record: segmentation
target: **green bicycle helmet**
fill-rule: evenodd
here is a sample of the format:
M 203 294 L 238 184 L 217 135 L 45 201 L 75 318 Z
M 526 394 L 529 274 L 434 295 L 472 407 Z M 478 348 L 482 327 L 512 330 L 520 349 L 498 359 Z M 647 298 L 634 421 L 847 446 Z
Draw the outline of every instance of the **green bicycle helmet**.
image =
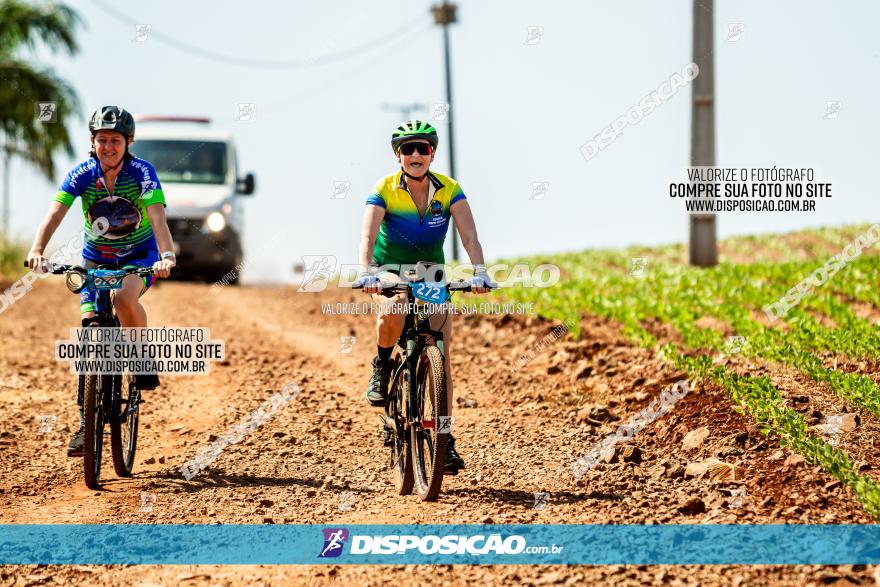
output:
M 436 149 L 439 140 L 436 129 L 428 122 L 423 122 L 419 120 L 411 120 L 403 123 L 395 129 L 392 135 L 391 142 L 392 149 L 396 153 L 402 143 L 412 139 L 422 139 L 426 140 L 431 144 L 433 149 Z

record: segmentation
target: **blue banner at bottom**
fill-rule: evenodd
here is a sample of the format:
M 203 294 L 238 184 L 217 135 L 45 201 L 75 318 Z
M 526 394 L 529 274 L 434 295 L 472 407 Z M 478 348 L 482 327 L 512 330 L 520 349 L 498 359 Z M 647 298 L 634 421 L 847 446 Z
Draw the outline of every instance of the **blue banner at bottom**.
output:
M 880 525 L 393 525 L 12 525 L 0 525 L 0 564 L 752 564 L 880 564 Z

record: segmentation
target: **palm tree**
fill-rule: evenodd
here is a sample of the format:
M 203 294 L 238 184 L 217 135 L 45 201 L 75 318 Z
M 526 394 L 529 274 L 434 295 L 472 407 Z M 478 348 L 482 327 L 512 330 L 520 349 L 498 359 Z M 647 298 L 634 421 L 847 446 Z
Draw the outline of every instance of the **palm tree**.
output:
M 66 6 L 54 3 L 32 4 L 19 0 L 0 0 L 0 119 L 0 148 L 4 156 L 4 184 L 2 222 L 3 236 L 9 236 L 9 219 L 10 159 L 16 156 L 36 167 L 46 179 L 52 179 L 55 172 L 54 155 L 61 150 L 72 156 L 73 151 L 66 123 L 78 111 L 79 105 L 77 95 L 69 84 L 57 76 L 51 68 L 43 68 L 22 59 L 21 54 L 26 51 L 32 52 L 40 45 L 46 45 L 53 53 L 61 51 L 73 56 L 79 49 L 74 36 L 75 28 L 81 22 L 78 14 Z M 54 103 L 52 122 L 40 120 L 39 114 L 48 112 L 41 107 L 41 103 Z

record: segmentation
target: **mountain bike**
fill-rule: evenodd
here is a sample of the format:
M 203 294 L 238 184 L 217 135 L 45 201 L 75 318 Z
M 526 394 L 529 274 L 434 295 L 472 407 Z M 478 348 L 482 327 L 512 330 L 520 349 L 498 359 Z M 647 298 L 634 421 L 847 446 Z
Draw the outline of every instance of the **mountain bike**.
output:
M 399 495 L 409 495 L 414 488 L 423 501 L 435 501 L 439 495 L 443 478 L 447 437 L 451 430 L 446 384 L 443 333 L 430 327 L 431 304 L 447 303 L 453 291 L 470 292 L 470 283 L 461 281 L 449 284 L 420 281 L 381 284 L 382 295 L 390 298 L 400 292 L 407 292 L 407 309 L 403 331 L 392 352 L 392 364 L 388 395 L 383 420 L 383 439 L 385 446 L 391 448 L 391 466 L 396 490 Z M 363 284 L 355 283 L 353 289 L 363 289 Z
M 96 490 L 100 485 L 100 478 L 105 427 L 109 425 L 112 459 L 116 474 L 121 477 L 131 477 L 136 450 L 141 396 L 134 375 L 129 373 L 117 374 L 88 374 L 78 375 L 78 399 L 83 407 L 84 419 L 84 474 L 86 486 Z M 79 266 L 48 263 L 47 268 L 51 274 L 65 274 L 68 290 L 77 294 L 86 289 L 96 292 L 95 315 L 87 327 L 119 328 L 120 324 L 114 310 L 110 291 L 122 287 L 124 278 L 129 275 L 148 277 L 154 273 L 152 268 L 136 267 L 117 269 L 96 268 L 88 269 Z

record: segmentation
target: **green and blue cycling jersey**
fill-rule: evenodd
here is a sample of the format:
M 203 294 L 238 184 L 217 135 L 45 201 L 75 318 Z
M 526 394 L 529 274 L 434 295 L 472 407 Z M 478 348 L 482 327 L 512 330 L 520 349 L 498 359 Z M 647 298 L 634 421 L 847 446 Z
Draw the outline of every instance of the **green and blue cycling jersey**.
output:
M 93 157 L 81 163 L 70 172 L 62 183 L 54 199 L 69 207 L 79 198 L 85 218 L 86 237 L 84 238 L 83 257 L 88 260 L 100 263 L 127 257 L 136 257 L 157 251 L 156 240 L 146 210 L 152 204 L 165 205 L 165 197 L 155 169 L 149 162 L 133 156 L 123 162 L 114 184 L 113 195 L 107 190 L 99 161 Z M 101 216 L 107 217 L 107 209 L 111 215 L 118 211 L 128 228 L 123 231 L 106 231 L 102 234 L 96 234 L 91 223 L 95 220 L 90 213 L 101 209 Z M 110 217 L 110 224 L 115 225 L 117 219 Z
M 164 194 L 155 170 L 151 164 L 142 159 L 132 157 L 122 163 L 111 195 L 106 186 L 99 163 L 96 158 L 90 158 L 77 166 L 67 175 L 55 197 L 56 201 L 69 207 L 80 197 L 85 220 L 85 230 L 83 238 L 83 266 L 89 266 L 93 264 L 120 269 L 132 266 L 149 267 L 159 260 L 158 246 L 146 211 L 147 207 L 154 204 L 165 205 Z M 80 292 L 80 313 L 96 312 L 97 292 L 86 288 Z M 151 286 L 155 277 L 142 277 L 143 285 L 142 294 Z M 93 221 L 108 222 L 107 226 L 93 226 Z
M 421 215 L 406 185 L 406 177 L 402 170 L 380 179 L 375 185 L 372 194 L 367 198 L 366 205 L 376 205 L 385 209 L 385 215 L 379 230 L 373 252 L 373 261 L 379 265 L 402 265 L 425 261 L 444 264 L 443 245 L 450 222 L 451 208 L 458 201 L 466 199 L 461 187 L 454 179 L 430 171 L 428 175 L 429 184 L 428 203 L 424 216 Z

